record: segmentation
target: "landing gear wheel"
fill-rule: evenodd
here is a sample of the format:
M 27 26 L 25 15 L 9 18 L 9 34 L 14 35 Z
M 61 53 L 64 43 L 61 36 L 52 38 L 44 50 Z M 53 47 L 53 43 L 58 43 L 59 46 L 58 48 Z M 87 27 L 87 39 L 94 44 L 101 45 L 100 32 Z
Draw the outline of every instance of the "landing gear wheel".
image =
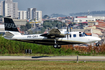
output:
M 57 49 L 61 48 L 61 45 L 58 45 L 56 39 L 54 39 L 54 46 L 52 47 L 57 48 L 59 48 Z
M 58 45 L 57 48 L 60 49 L 61 47 L 61 45 Z
M 56 44 L 52 47 L 57 48 L 59 46 Z
M 96 43 L 96 47 L 100 46 L 99 45 L 99 43 Z
M 61 47 L 61 45 L 58 45 L 56 44 L 52 47 L 60 49 Z

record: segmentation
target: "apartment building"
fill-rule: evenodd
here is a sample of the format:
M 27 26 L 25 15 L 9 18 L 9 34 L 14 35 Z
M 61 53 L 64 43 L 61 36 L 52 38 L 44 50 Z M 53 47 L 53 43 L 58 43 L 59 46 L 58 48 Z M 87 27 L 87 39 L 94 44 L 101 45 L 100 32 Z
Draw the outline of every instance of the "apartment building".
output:
M 76 23 L 79 23 L 91 21 L 96 21 L 96 19 L 91 16 L 86 16 L 88 17 L 78 17 L 74 18 L 74 22 Z
M 18 19 L 27 19 L 27 11 L 18 11 Z
M 40 22 L 42 21 L 42 11 L 36 11 L 36 20 Z
M 6 1 L 1 1 L 0 4 L 0 15 L 7 16 L 11 16 L 13 18 L 18 18 L 18 3 L 17 2 L 13 2 L 13 0 L 4 0 Z
M 27 19 L 32 19 L 32 20 L 36 19 L 36 8 L 28 8 L 27 11 Z

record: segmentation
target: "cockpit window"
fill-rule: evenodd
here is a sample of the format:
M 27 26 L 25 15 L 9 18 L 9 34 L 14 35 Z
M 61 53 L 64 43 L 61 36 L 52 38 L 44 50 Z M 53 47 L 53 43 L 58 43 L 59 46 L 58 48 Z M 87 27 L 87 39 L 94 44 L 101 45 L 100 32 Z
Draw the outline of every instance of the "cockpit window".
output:
M 87 34 L 83 32 L 83 35 L 86 36 L 87 36 Z
M 85 32 L 81 33 L 80 32 L 79 37 L 81 37 L 88 36 L 84 33 Z
M 76 34 L 74 34 L 73 37 L 76 37 Z

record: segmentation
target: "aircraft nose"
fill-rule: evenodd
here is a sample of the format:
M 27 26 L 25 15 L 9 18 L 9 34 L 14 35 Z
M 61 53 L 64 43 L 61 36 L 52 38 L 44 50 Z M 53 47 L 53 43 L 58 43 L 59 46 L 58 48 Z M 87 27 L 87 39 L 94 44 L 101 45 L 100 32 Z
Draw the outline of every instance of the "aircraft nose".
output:
M 99 41 L 102 39 L 100 38 L 95 39 L 98 41 Z

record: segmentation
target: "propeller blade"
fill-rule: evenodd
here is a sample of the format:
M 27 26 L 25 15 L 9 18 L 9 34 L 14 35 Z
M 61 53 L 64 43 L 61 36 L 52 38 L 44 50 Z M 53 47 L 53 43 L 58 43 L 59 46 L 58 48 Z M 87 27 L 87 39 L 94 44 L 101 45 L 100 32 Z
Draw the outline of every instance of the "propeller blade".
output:
M 67 40 L 68 38 L 68 34 L 69 30 L 68 29 L 68 25 L 67 28 Z

